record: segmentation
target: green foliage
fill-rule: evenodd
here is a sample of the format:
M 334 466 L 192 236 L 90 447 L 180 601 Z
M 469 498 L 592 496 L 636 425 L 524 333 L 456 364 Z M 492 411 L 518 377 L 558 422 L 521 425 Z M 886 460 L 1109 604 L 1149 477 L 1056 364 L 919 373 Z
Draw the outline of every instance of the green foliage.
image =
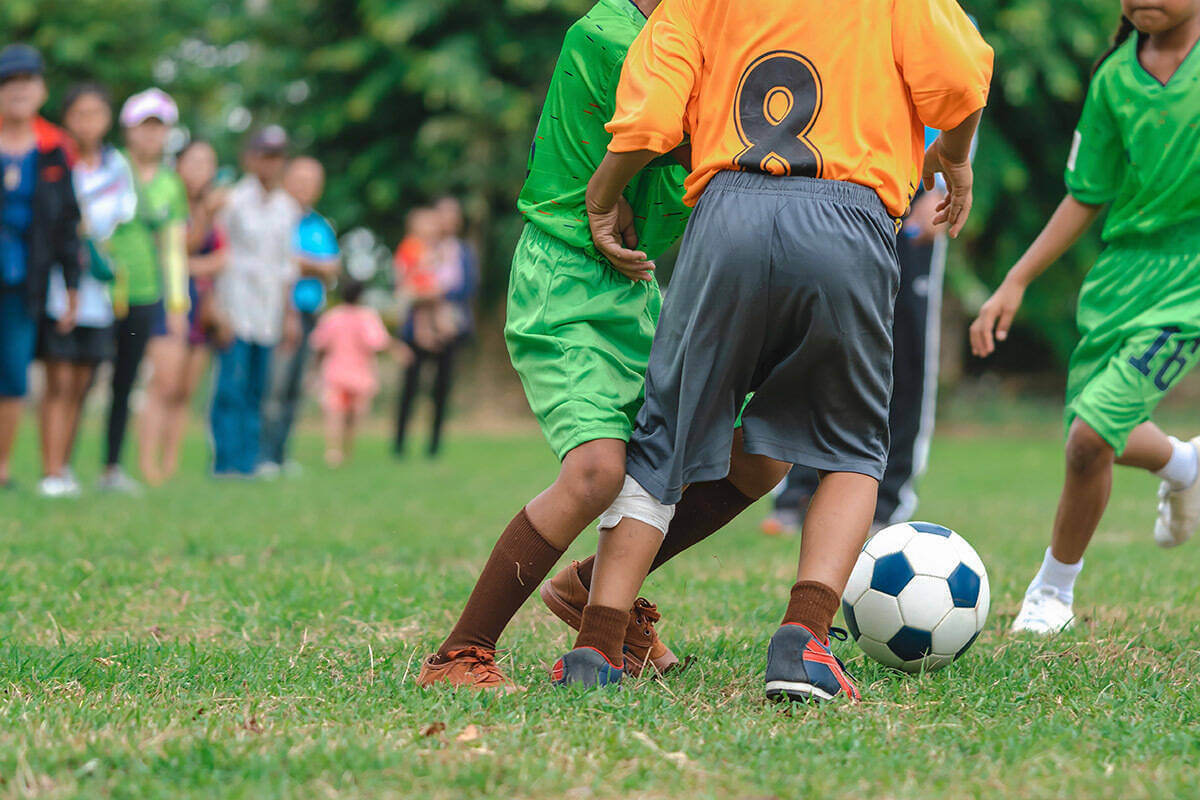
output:
M 25 39 L 43 48 L 53 66 L 50 82 L 57 95 L 70 80 L 94 75 L 110 84 L 119 98 L 155 81 L 176 95 L 192 132 L 216 140 L 226 158 L 234 158 L 243 126 L 277 120 L 295 132 L 299 145 L 320 157 L 330 169 L 330 182 L 323 208 L 343 229 L 364 223 L 395 243 L 408 208 L 446 191 L 464 195 L 486 258 L 485 294 L 496 298 L 506 281 L 508 258 L 520 224 L 514 209 L 529 142 L 565 27 L 591 4 L 588 0 L 103 0 L 8 0 L 0 5 L 0 28 L 8 39 Z M 962 246 L 955 248 L 955 264 L 991 288 L 1035 235 L 1063 194 L 1062 169 L 1092 62 L 1104 48 L 1120 9 L 1116 0 L 966 0 L 996 52 L 997 68 L 978 157 L 977 213 Z M 1094 236 L 1033 288 L 1022 318 L 1061 358 L 1074 340 L 1073 305 L 1080 278 L 1099 249 Z
M 1120 13 L 1117 0 L 1073 0 L 1059 3 L 1048 0 L 969 0 L 963 5 L 976 17 L 985 36 L 996 52 L 996 68 L 976 162 L 976 207 L 964 247 L 954 249 L 956 261 L 983 281 L 989 289 L 994 287 L 1037 234 L 1065 193 L 1063 174 L 1073 130 L 1078 119 L 1093 62 L 1106 49 Z M 1099 225 L 1061 263 L 1046 273 L 1027 295 L 1020 322 L 1044 338 L 1058 357 L 1063 359 L 1075 342 L 1074 307 L 1081 279 L 1099 251 Z

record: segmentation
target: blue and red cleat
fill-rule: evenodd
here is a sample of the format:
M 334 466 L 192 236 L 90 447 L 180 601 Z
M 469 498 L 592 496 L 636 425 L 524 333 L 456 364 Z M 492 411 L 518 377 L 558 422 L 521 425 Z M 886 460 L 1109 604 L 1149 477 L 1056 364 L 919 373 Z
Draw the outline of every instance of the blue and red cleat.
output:
M 828 644 L 820 641 L 806 626 L 796 623 L 785 623 L 773 635 L 769 644 L 767 665 L 765 677 L 767 698 L 772 700 L 805 701 L 827 701 L 842 695 L 854 703 L 861 699 L 861 695 L 839 659 L 833 654 Z M 845 632 L 838 629 L 831 629 L 831 633 L 841 633 L 845 638 Z
M 551 670 L 551 677 L 555 686 L 572 685 L 590 687 L 615 686 L 619 685 L 624 675 L 624 669 L 613 664 L 597 649 L 590 647 L 577 647 L 557 660 Z

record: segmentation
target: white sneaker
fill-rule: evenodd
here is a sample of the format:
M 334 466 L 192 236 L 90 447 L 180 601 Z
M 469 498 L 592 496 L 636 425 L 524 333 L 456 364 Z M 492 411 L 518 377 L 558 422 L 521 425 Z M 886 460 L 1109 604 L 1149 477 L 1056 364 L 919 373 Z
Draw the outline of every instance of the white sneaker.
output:
M 78 497 L 79 493 L 78 488 L 60 476 L 54 475 L 44 476 L 38 483 L 36 490 L 40 497 L 53 499 Z
M 67 465 L 59 476 L 69 495 L 73 497 L 79 497 L 82 493 L 82 486 L 78 480 L 72 468 Z
M 1166 480 L 1162 482 L 1159 489 L 1158 517 L 1155 524 L 1154 537 L 1157 544 L 1165 548 L 1178 546 L 1188 540 L 1200 525 L 1200 473 L 1190 487 L 1178 490 L 1172 490 Z M 1189 443 L 1197 452 L 1200 458 L 1200 436 L 1192 439 Z
M 1021 609 L 1014 621 L 1011 630 L 1017 633 L 1023 632 L 1044 635 L 1052 635 L 1069 629 L 1074 623 L 1074 614 L 1071 604 L 1062 600 L 1058 590 L 1051 586 L 1030 587 L 1025 596 Z
M 105 470 L 96 484 L 101 491 L 120 493 L 138 497 L 143 491 L 141 484 L 130 476 L 120 467 L 109 470 Z
M 271 461 L 262 461 L 257 465 L 254 475 L 254 477 L 270 481 L 276 479 L 280 476 L 282 468 L 279 464 Z

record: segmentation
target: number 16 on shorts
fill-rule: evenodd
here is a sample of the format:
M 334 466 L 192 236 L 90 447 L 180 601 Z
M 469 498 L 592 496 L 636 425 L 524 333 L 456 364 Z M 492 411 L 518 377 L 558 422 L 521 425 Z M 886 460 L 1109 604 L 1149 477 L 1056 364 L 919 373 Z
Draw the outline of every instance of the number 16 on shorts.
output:
M 1186 338 L 1179 336 L 1180 328 L 1173 326 L 1163 327 L 1156 338 L 1142 353 L 1128 356 L 1128 363 L 1135 368 L 1145 377 L 1153 376 L 1154 385 L 1161 392 L 1165 392 L 1186 372 L 1195 364 L 1197 351 L 1200 347 L 1200 338 Z M 1162 352 L 1170 353 L 1167 359 L 1155 359 Z

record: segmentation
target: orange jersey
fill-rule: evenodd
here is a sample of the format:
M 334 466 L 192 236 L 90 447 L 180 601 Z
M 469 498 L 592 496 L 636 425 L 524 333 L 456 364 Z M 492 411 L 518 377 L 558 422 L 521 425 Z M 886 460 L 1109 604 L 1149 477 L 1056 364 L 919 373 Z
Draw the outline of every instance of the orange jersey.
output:
M 746 0 L 663 0 L 629 50 L 618 88 L 615 114 L 606 129 L 614 135 L 608 149 L 617 152 L 644 150 L 666 153 L 691 136 L 693 170 L 687 181 L 685 202 L 693 206 L 712 176 L 720 170 L 740 170 L 848 181 L 873 188 L 894 216 L 903 216 L 918 186 L 924 153 L 924 127 L 951 130 L 986 104 L 992 69 L 992 51 L 954 0 Z

